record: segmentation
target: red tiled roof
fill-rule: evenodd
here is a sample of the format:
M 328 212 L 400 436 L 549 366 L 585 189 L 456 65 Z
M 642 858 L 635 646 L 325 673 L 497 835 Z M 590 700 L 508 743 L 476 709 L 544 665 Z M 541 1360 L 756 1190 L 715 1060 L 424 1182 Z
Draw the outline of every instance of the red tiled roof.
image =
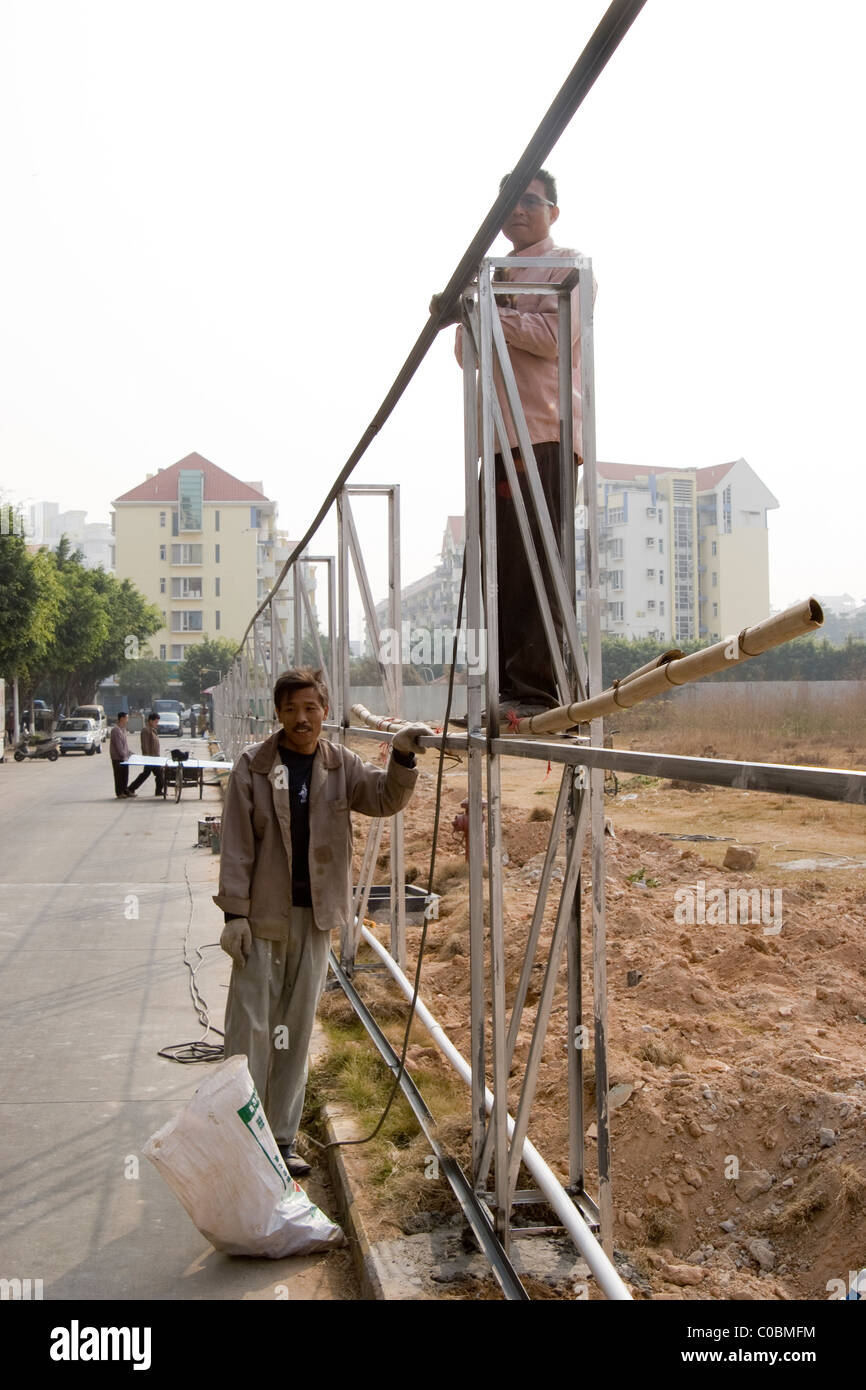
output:
M 167 502 L 176 501 L 178 496 L 178 475 L 181 470 L 201 470 L 204 475 L 204 502 L 259 501 L 268 500 L 264 494 L 214 464 L 199 454 L 194 452 L 167 468 L 161 469 L 152 477 L 115 499 L 113 505 L 118 503 L 147 501 L 156 502 Z
M 733 466 L 733 462 L 698 469 L 696 474 L 697 484 L 697 490 L 701 492 L 713 489 Z
M 652 473 L 659 477 L 671 474 L 690 472 L 690 469 L 660 468 L 598 461 L 597 466 L 598 475 L 609 480 L 634 481 L 641 477 L 647 477 Z M 701 492 L 713 489 L 733 466 L 733 462 L 695 469 L 697 491 Z
M 597 473 L 604 478 L 628 481 L 632 481 L 641 476 L 647 477 L 651 473 L 657 473 L 670 470 L 661 470 L 643 466 L 597 461 Z

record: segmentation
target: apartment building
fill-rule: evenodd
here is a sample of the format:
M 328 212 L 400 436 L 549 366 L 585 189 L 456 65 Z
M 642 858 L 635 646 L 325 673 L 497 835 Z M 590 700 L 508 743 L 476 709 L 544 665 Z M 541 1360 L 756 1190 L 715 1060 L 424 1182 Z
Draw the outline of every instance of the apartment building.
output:
M 463 516 L 447 516 L 439 562 L 435 570 L 401 589 L 402 623 L 409 623 L 409 630 L 422 629 L 431 633 L 453 627 L 457 612 L 465 541 L 465 524 Z M 389 624 L 387 599 L 375 606 L 380 631 Z M 373 654 L 378 648 L 378 635 L 374 646 L 367 632 L 365 648 L 367 654 Z M 450 660 L 450 651 L 445 659 Z
M 603 630 L 627 638 L 649 638 L 672 643 L 718 640 L 770 614 L 767 511 L 780 505 L 745 459 L 702 469 L 649 470 L 636 465 L 598 463 L 599 551 Z M 576 530 L 578 617 L 585 629 L 586 564 L 582 524 Z
M 40 501 L 30 505 L 28 539 L 32 551 L 46 545 L 51 551 L 56 549 L 62 536 L 66 536 L 74 549 L 80 550 L 83 555 L 82 563 L 85 568 L 94 569 L 100 567 L 110 572 L 113 566 L 113 538 L 109 522 L 88 522 L 86 510 L 77 509 L 61 512 L 56 502 Z
M 261 483 L 240 480 L 195 452 L 169 467 L 162 468 L 113 501 L 114 568 L 117 579 L 130 579 L 163 613 L 163 626 L 149 641 L 155 656 L 171 662 L 182 662 L 187 646 L 217 636 L 239 642 L 255 609 L 272 586 L 277 572 L 275 555 L 285 544 L 275 529 L 277 504 L 264 495 Z

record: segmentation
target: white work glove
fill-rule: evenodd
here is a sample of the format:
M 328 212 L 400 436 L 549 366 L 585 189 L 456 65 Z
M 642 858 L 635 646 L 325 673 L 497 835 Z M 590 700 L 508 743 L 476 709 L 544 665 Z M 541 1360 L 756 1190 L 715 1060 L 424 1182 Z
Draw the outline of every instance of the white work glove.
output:
M 418 739 L 422 736 L 433 736 L 435 732 L 424 723 L 408 723 L 395 735 L 392 741 L 392 747 L 398 751 L 406 755 L 414 754 L 420 756 L 424 756 L 428 750 L 419 744 Z
M 226 923 L 220 938 L 220 946 L 230 956 L 237 967 L 242 969 L 245 965 L 251 950 L 252 940 L 251 930 L 247 919 L 239 917 Z

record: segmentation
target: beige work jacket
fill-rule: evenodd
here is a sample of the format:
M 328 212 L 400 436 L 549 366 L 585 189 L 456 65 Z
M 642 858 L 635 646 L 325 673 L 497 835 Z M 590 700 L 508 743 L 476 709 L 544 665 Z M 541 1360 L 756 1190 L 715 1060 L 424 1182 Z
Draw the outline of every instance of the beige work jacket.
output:
M 231 773 L 222 818 L 219 893 L 212 899 L 221 910 L 248 918 L 253 937 L 269 940 L 287 939 L 291 901 L 291 832 L 288 782 L 279 749 L 280 728 L 269 739 L 242 750 Z M 312 767 L 309 806 L 309 866 L 314 919 L 322 930 L 341 928 L 349 922 L 352 908 L 352 810 L 373 817 L 387 817 L 399 811 L 409 802 L 419 773 L 390 759 L 386 770 L 367 763 L 345 747 L 320 739 Z

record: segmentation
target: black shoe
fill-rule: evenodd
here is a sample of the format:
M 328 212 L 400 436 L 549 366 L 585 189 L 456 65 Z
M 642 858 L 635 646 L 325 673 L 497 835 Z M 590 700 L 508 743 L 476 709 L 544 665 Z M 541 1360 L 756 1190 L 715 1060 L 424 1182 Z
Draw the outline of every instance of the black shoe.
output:
M 292 1177 L 305 1176 L 311 1172 L 311 1165 L 299 1155 L 295 1151 L 292 1145 L 278 1145 L 279 1150 L 289 1172 Z

